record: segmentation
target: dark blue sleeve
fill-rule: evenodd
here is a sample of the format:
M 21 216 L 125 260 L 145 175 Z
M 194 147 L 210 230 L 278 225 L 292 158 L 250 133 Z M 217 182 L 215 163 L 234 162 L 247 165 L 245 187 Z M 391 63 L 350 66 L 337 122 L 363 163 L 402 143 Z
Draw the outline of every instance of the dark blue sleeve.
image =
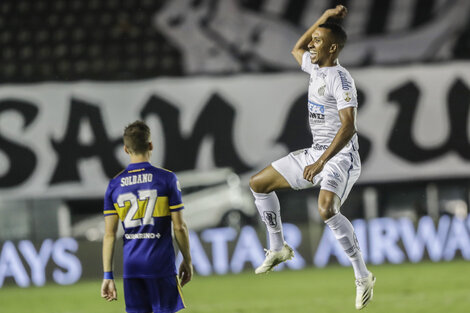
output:
M 168 191 L 169 205 L 170 211 L 178 211 L 183 209 L 184 207 L 182 200 L 181 189 L 179 182 L 175 174 L 173 173 L 172 172 L 168 182 Z
M 112 198 L 112 194 L 113 190 L 112 185 L 112 180 L 108 185 L 105 195 L 104 200 L 103 212 L 104 216 L 111 215 L 117 215 L 117 212 L 114 206 L 114 204 Z

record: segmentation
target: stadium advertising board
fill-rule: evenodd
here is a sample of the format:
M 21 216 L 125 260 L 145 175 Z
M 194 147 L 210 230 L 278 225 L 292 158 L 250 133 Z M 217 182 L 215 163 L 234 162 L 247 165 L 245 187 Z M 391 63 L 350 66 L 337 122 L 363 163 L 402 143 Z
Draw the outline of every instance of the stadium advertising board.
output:
M 436 225 L 429 216 L 424 216 L 418 222 L 416 228 L 411 220 L 407 219 L 378 218 L 367 221 L 358 219 L 353 222 L 365 261 L 377 265 L 385 263 L 399 264 L 407 261 L 416 262 L 429 259 L 433 261 L 449 261 L 460 256 L 470 261 L 470 217 L 465 220 L 456 217 L 442 216 Z M 47 239 L 36 249 L 30 241 L 21 241 L 16 245 L 8 241 L 0 247 L 0 288 L 6 279 L 15 282 L 18 286 L 25 287 L 32 285 L 41 286 L 50 279 L 59 284 L 73 284 L 83 277 L 99 278 L 101 274 L 101 243 L 80 242 L 80 246 L 73 238 L 63 238 L 55 241 Z M 238 273 L 245 269 L 252 270 L 264 261 L 264 240 L 252 226 L 245 226 L 238 232 L 231 228 L 221 228 L 207 229 L 199 233 L 191 232 L 190 239 L 192 258 L 195 271 L 199 275 Z M 320 229 L 319 236 L 310 236 L 315 230 L 307 227 L 301 228 L 293 224 L 285 223 L 284 228 L 285 239 L 295 250 L 295 258 L 278 266 L 277 270 L 289 269 L 296 270 L 312 265 L 316 267 L 324 267 L 331 263 L 337 262 L 344 266 L 349 265 L 349 261 L 328 227 Z M 116 274 L 122 273 L 121 249 L 117 248 L 115 260 Z M 181 256 L 177 257 L 177 263 L 181 262 Z
M 465 220 L 442 215 L 436 227 L 432 219 L 427 215 L 420 219 L 416 228 L 410 219 L 375 218 L 368 221 L 360 219 L 352 221 L 360 244 L 365 261 L 378 266 L 386 262 L 395 264 L 399 264 L 406 261 L 419 262 L 429 259 L 435 262 L 453 260 L 459 253 L 465 260 L 470 260 L 470 217 Z M 194 268 L 199 275 L 238 273 L 245 268 L 257 268 L 264 260 L 263 245 L 252 226 L 243 227 L 238 235 L 235 230 L 228 228 L 206 229 L 198 235 L 193 232 L 190 237 Z M 344 266 L 349 266 L 350 262 L 329 228 L 324 227 L 322 236 L 312 240 L 309 230 L 301 231 L 296 225 L 285 223 L 284 228 L 284 235 L 286 240 L 295 251 L 295 258 L 277 267 L 279 271 L 286 267 L 294 270 L 301 269 L 311 264 L 317 267 L 324 267 L 333 262 L 337 262 Z M 210 243 L 210 249 L 204 249 L 202 243 Z
M 305 113 L 307 76 L 302 73 L 285 73 L 266 75 L 242 75 L 214 78 L 158 79 L 138 82 L 112 83 L 81 82 L 77 83 L 47 83 L 27 85 L 8 85 L 0 87 L 0 197 L 6 199 L 30 197 L 101 197 L 104 193 L 108 180 L 121 170 L 128 160 L 121 148 L 121 135 L 124 125 L 136 119 L 145 119 L 151 126 L 156 149 L 151 160 L 155 164 L 176 171 L 195 169 L 203 170 L 218 167 L 231 167 L 239 174 L 250 174 L 289 152 L 310 145 L 311 141 Z M 466 177 L 470 175 L 469 113 L 470 77 L 469 63 L 452 63 L 443 65 L 360 69 L 351 71 L 357 85 L 360 103 L 358 117 L 360 151 L 363 165 L 359 183 Z
M 34 245 L 30 240 L 23 240 L 15 244 L 10 241 L 3 242 L 0 252 L 0 287 L 2 287 L 6 278 L 11 278 L 19 287 L 27 287 L 31 285 L 38 286 L 43 286 L 46 282 L 46 278 L 50 279 L 46 273 L 50 275 L 55 283 L 63 285 L 68 285 L 76 282 L 82 277 L 82 268 L 80 260 L 75 254 L 78 250 L 79 244 L 74 238 L 61 238 L 57 240 L 47 239 L 43 241 L 38 249 Z

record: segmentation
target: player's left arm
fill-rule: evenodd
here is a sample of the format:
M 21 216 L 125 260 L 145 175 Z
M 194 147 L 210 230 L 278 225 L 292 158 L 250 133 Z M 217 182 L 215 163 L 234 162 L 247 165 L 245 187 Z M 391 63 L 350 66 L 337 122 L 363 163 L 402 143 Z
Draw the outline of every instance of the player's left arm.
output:
M 190 252 L 190 248 L 189 237 L 188 229 L 185 222 L 183 218 L 182 211 L 171 211 L 171 217 L 173 224 L 174 235 L 178 246 L 183 256 L 183 260 L 180 265 L 178 275 L 181 282 L 181 287 L 188 283 L 192 279 L 193 273 L 193 269 L 192 260 Z
M 105 216 L 105 233 L 103 239 L 102 255 L 103 267 L 103 271 L 106 273 L 112 272 L 112 268 L 114 252 L 116 237 L 116 233 L 118 225 L 118 215 L 114 214 Z M 115 284 L 114 279 L 110 278 L 104 278 L 102 283 L 101 290 L 101 297 L 105 298 L 108 301 L 117 300 L 117 293 Z
M 322 171 L 323 168 L 326 163 L 346 146 L 357 131 L 356 122 L 357 108 L 352 106 L 353 107 L 347 107 L 338 111 L 341 123 L 342 124 L 329 147 L 325 150 L 321 157 L 314 163 L 305 167 L 304 172 L 304 180 L 312 181 L 315 176 Z
M 190 250 L 189 234 L 187 226 L 183 218 L 183 214 L 182 209 L 184 208 L 182 200 L 181 188 L 176 176 L 174 173 L 169 185 L 169 195 L 171 219 L 172 220 L 174 236 L 179 249 L 183 257 L 183 260 L 180 265 L 178 275 L 182 287 L 192 279 L 193 273 L 193 268 Z

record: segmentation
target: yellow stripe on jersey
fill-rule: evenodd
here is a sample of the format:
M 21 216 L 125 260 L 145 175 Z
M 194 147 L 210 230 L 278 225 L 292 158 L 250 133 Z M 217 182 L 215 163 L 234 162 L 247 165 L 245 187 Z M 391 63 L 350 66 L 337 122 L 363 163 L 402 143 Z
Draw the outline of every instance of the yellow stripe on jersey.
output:
M 114 203 L 114 206 L 118 214 L 119 218 L 123 221 L 131 205 L 131 203 L 130 201 L 126 201 L 125 203 L 124 201 L 124 207 L 118 207 L 120 206 L 116 203 Z
M 153 208 L 153 212 L 152 217 L 162 217 L 170 215 L 170 210 L 168 197 L 164 196 L 158 197 L 154 208 Z M 143 200 L 138 200 L 138 208 L 132 219 L 137 219 L 145 217 L 145 211 L 152 208 L 147 208 L 148 203 L 148 199 Z M 119 207 L 118 203 L 114 203 L 114 208 L 115 206 L 116 211 L 112 211 L 118 214 L 120 219 L 124 220 L 129 210 L 131 205 L 131 201 L 126 201 L 123 207 Z
M 165 170 L 166 171 L 172 173 L 172 171 L 168 169 L 160 167 L 156 167 L 159 169 Z
M 114 203 L 114 205 L 121 220 L 124 220 L 127 215 L 129 210 L 131 206 L 131 202 L 129 201 L 125 201 L 123 207 L 119 207 L 118 203 Z M 145 214 L 145 212 L 147 205 L 148 199 L 144 200 L 138 200 L 138 208 L 136 212 L 132 218 L 133 220 L 136 219 L 143 218 Z
M 176 276 L 177 288 L 181 299 L 183 304 L 184 308 L 186 308 L 186 305 L 184 300 L 182 291 L 181 289 L 180 280 L 178 276 Z
M 170 210 L 172 210 L 180 208 L 184 206 L 184 204 L 182 203 L 177 205 L 171 206 L 170 205 Z
M 118 212 L 115 210 L 104 210 L 104 214 L 115 214 Z
M 164 196 L 158 196 L 157 199 L 153 213 L 154 218 L 155 217 L 157 217 L 170 216 L 169 203 L 168 197 Z
M 143 200 L 137 200 L 138 202 L 138 209 L 136 213 L 135 214 L 132 219 L 137 219 L 142 218 L 146 215 L 145 214 L 147 208 L 148 202 L 148 198 L 147 198 Z
M 145 169 L 146 168 L 142 168 L 140 169 L 136 169 L 128 171 L 128 173 L 132 173 L 144 171 Z

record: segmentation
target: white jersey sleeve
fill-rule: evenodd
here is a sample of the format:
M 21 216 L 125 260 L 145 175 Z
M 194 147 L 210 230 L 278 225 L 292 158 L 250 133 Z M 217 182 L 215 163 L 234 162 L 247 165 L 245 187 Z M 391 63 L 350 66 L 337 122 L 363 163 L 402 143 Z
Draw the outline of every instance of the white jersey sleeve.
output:
M 337 109 L 340 110 L 349 107 L 358 107 L 357 92 L 354 81 L 349 73 L 344 68 L 340 67 L 337 71 L 337 75 L 334 76 L 332 83 L 332 89 L 331 91 L 336 100 L 337 104 Z
M 311 54 L 307 51 L 303 53 L 302 59 L 302 63 L 301 67 L 302 71 L 307 72 L 305 73 L 311 74 L 312 70 L 314 66 L 311 62 L 311 57 L 310 59 Z

